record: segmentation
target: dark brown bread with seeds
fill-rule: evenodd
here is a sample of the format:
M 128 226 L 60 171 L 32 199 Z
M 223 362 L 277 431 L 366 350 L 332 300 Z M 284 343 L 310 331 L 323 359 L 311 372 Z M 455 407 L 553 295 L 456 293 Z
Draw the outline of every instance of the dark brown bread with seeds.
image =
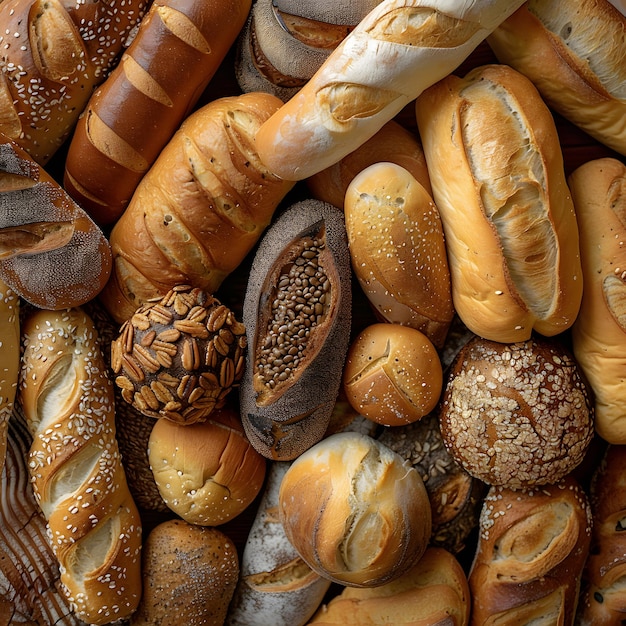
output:
M 65 165 L 64 187 L 99 224 L 113 224 L 126 207 L 140 180 L 197 102 L 234 42 L 248 15 L 251 0 L 214 0 L 199 2 L 188 0 L 154 0 L 134 39 L 109 77 L 93 95 L 78 123 L 70 145 Z

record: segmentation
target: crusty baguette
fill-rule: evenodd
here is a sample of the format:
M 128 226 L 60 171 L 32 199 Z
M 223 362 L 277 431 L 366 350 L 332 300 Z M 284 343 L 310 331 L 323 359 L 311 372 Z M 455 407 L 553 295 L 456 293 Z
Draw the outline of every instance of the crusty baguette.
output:
M 0 131 L 20 144 L 38 163 L 45 165 L 69 135 L 95 87 L 106 77 L 132 30 L 140 22 L 148 0 L 129 0 L 124 2 L 88 0 L 84 2 L 63 2 L 59 0 L 9 0 L 0 4 L 0 23 L 2 27 L 2 62 L 0 72 Z
M 489 64 L 476 67 L 463 76 L 450 75 L 425 91 L 416 101 L 416 117 L 430 175 L 434 199 L 442 219 L 452 283 L 452 294 L 455 310 L 466 326 L 476 334 L 495 341 L 510 342 L 529 340 L 533 330 L 549 337 L 571 328 L 580 307 L 583 286 L 577 221 L 565 176 L 562 150 L 552 114 L 529 79 L 506 65 Z
M 259 160 L 252 140 L 260 124 L 282 103 L 273 95 L 256 92 L 237 96 L 219 98 L 205 105 L 188 117 L 143 178 L 125 212 L 115 225 L 110 236 L 114 265 L 110 279 L 99 297 L 113 318 L 120 323 L 131 317 L 138 308 L 152 298 L 163 296 L 176 284 L 188 284 L 213 294 L 228 274 L 236 268 L 256 243 L 269 223 L 277 206 L 293 185 L 272 175 Z
M 626 156 L 626 41 L 624 34 L 626 27 L 626 16 L 623 2 L 621 12 L 607 0 L 554 0 L 550 2 L 531 0 L 502 23 L 487 40 L 499 61 L 513 67 L 531 79 L 551 108 L 578 126 L 597 140 L 621 154 Z
M 141 179 L 196 103 L 231 47 L 244 23 L 250 9 L 251 0 L 210 0 L 199 2 L 184 0 L 155 0 L 141 23 L 131 44 L 107 79 L 93 95 L 78 122 L 70 144 L 65 164 L 64 187 L 99 224 L 112 224 L 120 217 Z
M 47 520 L 52 548 L 59 562 L 63 587 L 78 617 L 89 624 L 105 624 L 130 615 L 137 607 L 141 593 L 141 521 L 127 484 L 116 439 L 113 386 L 108 376 L 93 323 L 79 308 L 60 312 L 36 310 L 24 321 L 22 332 L 23 355 L 18 398 L 33 439 L 29 453 L 29 468 L 37 501 Z
M 363 18 L 356 28 L 340 43 L 304 87 L 264 124 L 257 135 L 257 146 L 259 154 L 270 170 L 284 179 L 301 180 L 337 162 L 371 137 L 424 90 L 454 70 L 496 26 L 523 3 L 519 0 L 473 0 L 469 2 L 420 0 L 383 0 Z
M 84 304 L 98 294 L 108 279 L 112 262 L 110 245 L 104 234 L 80 206 L 74 202 L 56 181 L 23 149 L 15 142 L 0 135 L 0 278 L 25 300 L 38 307 L 57 310 Z
M 583 296 L 579 314 L 572 329 L 572 344 L 574 353 L 594 392 L 596 431 L 607 441 L 617 444 L 626 444 L 626 411 L 622 400 L 626 391 L 626 380 L 623 374 L 626 363 L 626 303 L 624 299 L 626 256 L 622 242 L 626 232 L 626 164 L 612 158 L 602 158 L 589 161 L 575 169 L 568 178 L 579 225 L 581 254 L 583 273 Z

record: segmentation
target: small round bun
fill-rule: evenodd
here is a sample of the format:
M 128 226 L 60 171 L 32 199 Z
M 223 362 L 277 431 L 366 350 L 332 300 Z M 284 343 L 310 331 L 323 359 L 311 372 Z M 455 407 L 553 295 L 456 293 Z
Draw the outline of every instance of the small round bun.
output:
M 145 541 L 143 551 L 143 594 L 138 610 L 131 618 L 131 626 L 171 626 L 199 624 L 206 626 L 223 626 L 239 575 L 239 562 L 235 544 L 223 533 L 216 529 L 190 524 L 182 520 L 172 519 L 161 523 L 152 529 Z
M 456 460 L 470 473 L 490 485 L 520 488 L 557 482 L 581 463 L 593 436 L 593 410 L 587 386 L 573 357 L 560 342 L 538 336 L 524 342 L 504 344 L 475 336 L 461 349 L 452 365 L 444 391 L 440 419 L 444 442 Z
M 157 420 L 151 432 L 148 448 L 148 456 L 156 484 L 166 505 L 179 516 L 188 522 L 204 526 L 216 526 L 226 522 L 243 512 L 260 492 L 265 477 L 266 459 L 252 447 L 244 433 L 238 413 L 228 407 L 214 411 L 206 421 L 188 425 L 180 424 L 164 419 Z
M 432 523 L 430 502 L 421 477 L 401 456 L 369 436 L 354 432 L 344 432 L 327 437 L 298 457 L 284 474 L 279 493 L 279 514 L 287 537 L 304 561 L 321 576 L 345 586 L 370 587 L 381 585 L 402 576 L 424 554 L 431 535 Z
M 396 426 L 416 422 L 434 409 L 440 397 L 443 384 L 443 375 L 441 362 L 435 347 L 425 334 L 416 329 L 398 324 L 386 323 L 376 323 L 367 327 L 359 333 L 349 348 L 343 375 L 343 389 L 348 400 L 355 410 L 371 420 L 386 426 Z

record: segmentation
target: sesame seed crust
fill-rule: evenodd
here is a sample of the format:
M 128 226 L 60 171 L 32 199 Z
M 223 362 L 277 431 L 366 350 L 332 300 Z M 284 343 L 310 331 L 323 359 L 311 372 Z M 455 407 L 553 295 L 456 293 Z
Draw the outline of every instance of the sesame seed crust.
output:
M 130 615 L 138 605 L 141 588 L 140 570 L 141 526 L 139 514 L 128 488 L 116 438 L 113 386 L 108 377 L 96 330 L 91 319 L 80 308 L 58 312 L 35 310 L 23 323 L 23 356 L 18 388 L 18 400 L 33 440 L 27 459 L 35 498 L 47 520 L 49 541 L 58 560 L 63 589 L 77 616 L 84 621 L 93 624 L 104 624 Z

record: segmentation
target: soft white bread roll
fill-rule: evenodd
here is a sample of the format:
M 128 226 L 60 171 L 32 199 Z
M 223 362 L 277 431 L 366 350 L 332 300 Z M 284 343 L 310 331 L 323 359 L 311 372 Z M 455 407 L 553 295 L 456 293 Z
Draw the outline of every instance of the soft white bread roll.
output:
M 47 520 L 51 544 L 60 566 L 62 585 L 78 617 L 89 624 L 104 624 L 130 616 L 137 607 L 141 593 L 141 521 L 128 487 L 116 439 L 113 385 L 109 379 L 93 322 L 82 310 L 74 309 L 63 312 L 35 311 L 22 323 L 23 353 L 18 398 L 33 439 L 29 454 L 29 464 L 35 496 Z
M 568 178 L 579 225 L 583 279 L 583 297 L 579 314 L 572 330 L 572 347 L 578 362 L 594 390 L 595 402 L 595 427 L 600 436 L 611 443 L 626 444 L 626 411 L 623 400 L 626 389 L 626 380 L 623 373 L 626 363 L 626 253 L 622 242 L 626 232 L 626 165 L 617 159 L 603 158 L 590 161 L 578 167 Z
M 579 593 L 581 572 L 589 552 L 592 522 L 588 499 L 583 489 L 570 477 L 562 481 L 536 489 L 515 490 L 493 486 L 485 499 L 481 516 L 477 549 L 469 574 L 469 583 L 472 596 L 472 614 L 470 624 L 474 626 L 489 624 L 555 624 L 573 626 Z
M 230 538 L 218 529 L 191 524 L 178 518 L 162 522 L 152 529 L 145 541 L 142 559 L 143 593 L 140 605 L 129 621 L 132 626 L 175 626 L 182 625 L 223 626 L 226 614 L 239 574 L 239 560 L 235 545 Z
M 626 16 L 607 0 L 530 0 L 501 24 L 487 40 L 500 62 L 512 66 L 532 80 L 550 107 L 600 142 L 622 154 L 626 154 L 626 41 L 624 34 L 626 27 Z
M 423 554 L 429 542 L 432 526 L 431 507 L 424 484 L 418 472 L 399 455 L 371 437 L 355 432 L 345 432 L 328 436 L 294 460 L 283 478 L 279 493 L 279 514 L 287 536 L 305 562 L 315 571 L 330 580 L 346 586 L 365 587 L 377 586 L 396 579 L 408 571 Z
M 438 624 L 449 626 L 467 626 L 469 619 L 471 602 L 467 577 L 459 561 L 443 548 L 429 547 L 411 570 L 397 579 L 383 585 L 371 588 L 345 587 L 342 592 L 320 608 L 309 623 L 319 626 L 342 626 L 346 624 L 392 624 L 396 626 L 431 626 Z
M 407 169 L 392 162 L 378 162 L 367 167 L 355 176 L 346 189 L 344 207 L 345 219 L 353 271 L 378 317 L 383 321 L 406 326 L 422 332 L 438 348 L 442 347 L 454 314 L 451 289 L 451 280 L 441 219 L 430 193 Z
M 163 499 L 170 509 L 187 522 L 205 526 L 218 526 L 241 514 L 254 500 L 262 488 L 266 469 L 266 460 L 252 446 L 245 436 L 238 412 L 228 406 L 212 412 L 208 419 L 194 424 L 181 424 L 165 419 L 158 419 L 151 432 L 148 447 L 148 456 L 156 484 Z
M 0 280 L 0 474 L 4 464 L 7 442 L 9 421 L 13 412 L 15 401 L 20 368 L 20 300 L 17 294 L 7 285 Z
M 578 230 L 573 204 L 566 181 L 561 146 L 552 114 L 531 82 L 520 73 L 506 66 L 493 64 L 475 68 L 463 77 L 451 75 L 427 90 L 416 101 L 416 116 L 430 175 L 434 199 L 442 219 L 452 281 L 452 293 L 455 310 L 466 326 L 476 334 L 495 341 L 511 342 L 528 340 L 533 330 L 550 337 L 571 327 L 579 310 L 582 294 L 582 280 Z
M 273 173 L 286 180 L 301 180 L 335 163 L 365 142 L 424 90 L 453 71 L 500 23 L 522 4 L 521 0 L 439 0 L 383 0 L 363 18 L 356 28 L 339 44 L 305 86 L 264 123 L 257 134 L 256 144 L 261 159 Z
M 306 564 L 287 538 L 279 516 L 279 491 L 282 480 L 290 465 L 288 461 L 276 461 L 269 464 L 264 491 L 244 546 L 241 561 L 241 573 L 229 608 L 226 622 L 227 626 L 301 626 L 306 623 L 321 604 L 331 584 L 330 580 L 321 576 Z

